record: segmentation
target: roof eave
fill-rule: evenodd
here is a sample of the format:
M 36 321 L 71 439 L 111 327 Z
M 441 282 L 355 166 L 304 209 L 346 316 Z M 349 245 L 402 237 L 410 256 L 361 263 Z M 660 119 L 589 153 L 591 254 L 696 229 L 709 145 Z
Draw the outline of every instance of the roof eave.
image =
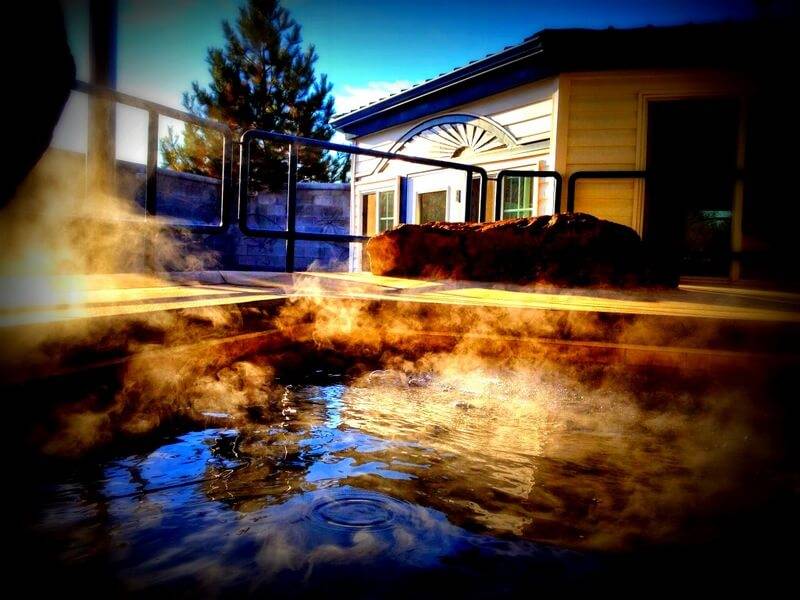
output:
M 542 51 L 538 36 L 534 36 L 521 44 L 467 65 L 362 108 L 340 115 L 334 116 L 330 123 L 336 128 L 348 133 L 351 126 L 363 121 L 370 119 L 379 113 L 390 111 L 410 102 L 417 102 L 423 97 L 431 95 L 446 89 L 450 89 L 466 81 L 472 81 L 478 76 L 483 76 L 510 64 L 514 64 L 541 53 Z
M 719 68 L 739 70 L 756 70 L 765 57 L 776 53 L 765 50 L 775 44 L 775 39 L 785 39 L 784 30 L 792 31 L 785 26 L 776 28 L 762 24 L 724 22 L 706 24 L 602 30 L 582 29 L 543 30 L 521 43 L 367 106 L 333 118 L 330 124 L 351 136 L 357 137 L 442 111 L 531 82 L 573 71 L 599 71 L 611 69 L 674 68 Z

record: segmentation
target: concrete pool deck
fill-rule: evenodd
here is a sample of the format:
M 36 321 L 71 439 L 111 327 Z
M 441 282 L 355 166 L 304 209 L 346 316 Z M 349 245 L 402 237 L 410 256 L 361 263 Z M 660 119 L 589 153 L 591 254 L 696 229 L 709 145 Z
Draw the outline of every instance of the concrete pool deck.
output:
M 82 318 L 126 316 L 154 312 L 253 303 L 270 303 L 303 296 L 322 296 L 333 299 L 350 299 L 476 307 L 497 307 L 511 309 L 648 316 L 795 325 L 800 323 L 800 293 L 717 284 L 685 284 L 674 290 L 621 290 L 533 287 L 462 281 L 430 281 L 378 276 L 367 273 L 302 272 L 298 273 L 205 271 L 189 273 L 172 273 L 161 277 L 133 274 L 53 277 L 46 279 L 22 278 L 6 281 L 0 305 L 0 328 L 59 322 Z

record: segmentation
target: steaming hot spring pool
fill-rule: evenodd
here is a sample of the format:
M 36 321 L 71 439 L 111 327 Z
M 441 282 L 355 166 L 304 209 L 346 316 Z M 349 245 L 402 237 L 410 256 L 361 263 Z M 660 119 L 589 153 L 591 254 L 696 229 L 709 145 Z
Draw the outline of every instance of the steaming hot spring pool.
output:
M 154 434 L 110 444 L 84 458 L 37 467 L 25 514 L 36 543 L 35 555 L 48 574 L 42 584 L 58 590 L 97 588 L 116 592 L 189 596 L 270 592 L 292 597 L 321 594 L 362 597 L 455 595 L 472 598 L 530 594 L 543 589 L 620 589 L 620 585 L 683 589 L 736 587 L 744 578 L 775 582 L 785 575 L 789 558 L 777 545 L 796 528 L 796 469 L 787 424 L 790 417 L 764 390 L 781 390 L 780 381 L 754 381 L 752 374 L 686 374 L 675 370 L 590 364 L 570 365 L 542 362 L 510 367 L 467 357 L 394 358 L 377 365 L 348 362 L 334 352 L 302 362 L 258 356 L 230 364 L 204 380 L 210 390 L 192 418 L 159 428 Z

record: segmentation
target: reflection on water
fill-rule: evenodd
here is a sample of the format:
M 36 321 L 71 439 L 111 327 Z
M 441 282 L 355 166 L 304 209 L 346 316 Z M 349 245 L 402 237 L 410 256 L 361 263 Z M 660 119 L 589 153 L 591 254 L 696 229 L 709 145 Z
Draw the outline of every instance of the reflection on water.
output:
M 771 452 L 745 394 L 732 391 L 664 390 L 663 382 L 652 388 L 628 374 L 593 384 L 566 383 L 538 372 L 496 374 L 487 372 L 409 374 L 399 371 L 375 371 L 347 384 L 287 385 L 276 406 L 247 421 L 220 413 L 207 413 L 209 428 L 166 440 L 156 449 L 104 462 L 97 471 L 83 472 L 49 487 L 36 530 L 43 539 L 58 540 L 59 560 L 69 565 L 99 559 L 131 590 L 164 588 L 251 592 L 265 588 L 310 591 L 355 574 L 367 591 L 373 579 L 401 586 L 429 572 L 450 571 L 465 586 L 474 586 L 482 569 L 506 583 L 546 574 L 552 579 L 592 571 L 596 555 L 668 543 L 693 543 L 712 537 L 723 524 L 717 517 L 759 501 L 759 490 L 741 493 L 759 472 L 758 488 L 766 495 L 781 473 L 764 474 Z

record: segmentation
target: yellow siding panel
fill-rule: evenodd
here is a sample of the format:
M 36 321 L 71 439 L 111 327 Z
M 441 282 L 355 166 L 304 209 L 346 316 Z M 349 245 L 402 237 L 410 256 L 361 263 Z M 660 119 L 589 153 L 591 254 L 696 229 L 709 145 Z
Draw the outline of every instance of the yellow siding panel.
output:
M 641 73 L 634 76 L 609 74 L 602 76 L 585 78 L 581 77 L 574 79 L 572 83 L 572 98 L 576 99 L 587 98 L 620 98 L 626 95 L 636 95 L 641 92 L 656 89 L 660 90 L 682 88 L 710 83 L 708 75 L 700 75 L 687 72 L 669 73 Z
M 638 118 L 637 113 L 634 111 L 629 113 L 586 114 L 584 115 L 570 113 L 569 120 L 569 130 L 571 134 L 574 130 L 614 129 L 636 129 Z
M 590 194 L 587 193 L 589 189 L 585 188 L 583 189 L 579 189 L 576 193 L 576 207 L 581 205 L 589 200 L 593 206 L 601 207 L 605 210 L 611 210 L 615 207 L 624 207 L 624 203 L 620 203 L 620 198 L 610 198 L 598 197 L 592 198 Z
M 617 163 L 628 164 L 629 168 L 633 168 L 636 160 L 636 146 L 625 146 L 621 147 L 611 146 L 601 146 L 577 147 L 570 145 L 567 154 L 567 159 L 568 163 L 581 163 L 600 164 Z
M 630 180 L 578 180 L 576 187 L 576 197 L 589 200 L 627 199 L 634 193 L 634 180 Z
M 591 214 L 597 217 L 625 225 L 631 226 L 632 222 L 632 199 L 624 199 L 604 201 L 600 201 L 589 199 L 577 194 L 575 204 L 575 211 Z
M 637 131 L 634 127 L 629 129 L 587 129 L 572 131 L 570 137 L 570 145 L 573 147 L 615 146 L 626 147 L 635 147 L 637 140 Z
M 628 114 L 632 112 L 636 112 L 638 103 L 638 95 L 634 94 L 626 94 L 621 96 L 603 97 L 585 97 L 573 98 L 571 104 L 571 113 L 576 114 Z
M 571 173 L 576 171 L 593 170 L 630 170 L 632 166 L 628 163 L 567 163 L 567 173 Z
M 638 94 L 642 83 L 641 79 L 619 78 L 605 79 L 576 79 L 572 80 L 567 155 L 567 165 L 569 173 L 581 170 L 627 170 L 636 168 L 639 117 L 638 110 L 639 103 Z M 576 187 L 575 210 L 629 226 L 633 225 L 633 212 L 635 184 L 632 180 L 593 180 L 579 182 Z

